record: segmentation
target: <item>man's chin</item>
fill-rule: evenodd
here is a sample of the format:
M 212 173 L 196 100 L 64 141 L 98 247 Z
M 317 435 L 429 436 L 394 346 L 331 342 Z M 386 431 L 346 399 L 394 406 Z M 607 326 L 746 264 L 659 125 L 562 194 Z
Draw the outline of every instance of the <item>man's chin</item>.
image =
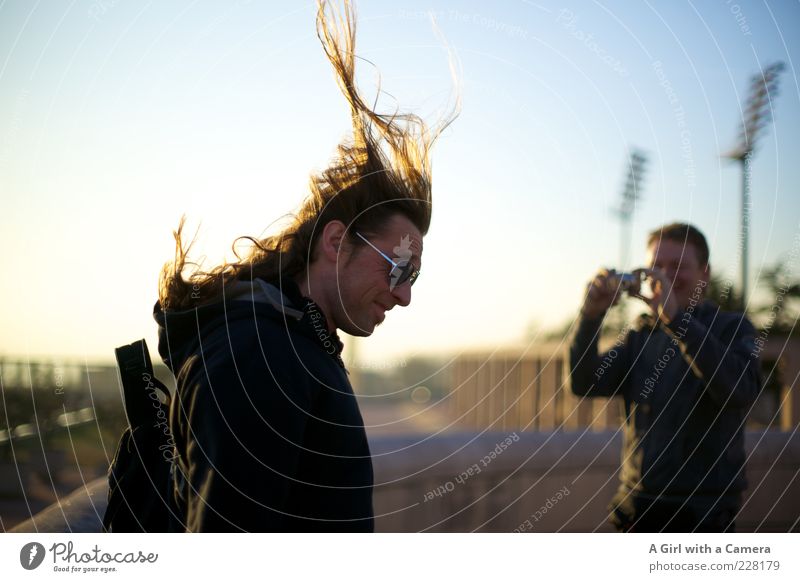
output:
M 341 328 L 341 331 L 351 336 L 358 337 L 367 337 L 371 336 L 374 331 L 375 325 L 373 323 L 371 327 L 367 326 L 359 326 L 353 325 L 347 328 Z

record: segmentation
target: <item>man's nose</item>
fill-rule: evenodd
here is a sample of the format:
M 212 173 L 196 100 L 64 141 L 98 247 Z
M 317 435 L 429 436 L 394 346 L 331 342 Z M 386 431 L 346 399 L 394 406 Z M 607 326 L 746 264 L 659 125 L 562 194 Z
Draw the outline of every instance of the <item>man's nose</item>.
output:
M 407 283 L 397 286 L 392 290 L 392 294 L 395 298 L 397 304 L 404 307 L 409 305 L 411 300 L 411 285 Z

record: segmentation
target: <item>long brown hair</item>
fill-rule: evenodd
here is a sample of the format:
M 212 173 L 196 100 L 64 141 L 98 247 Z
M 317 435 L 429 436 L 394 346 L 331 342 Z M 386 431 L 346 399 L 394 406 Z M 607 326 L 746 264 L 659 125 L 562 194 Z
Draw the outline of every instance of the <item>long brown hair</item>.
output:
M 350 232 L 379 233 L 382 226 L 396 213 L 404 214 L 425 236 L 430 225 L 432 206 L 429 152 L 435 140 L 457 115 L 458 102 L 451 113 L 432 131 L 418 116 L 408 113 L 378 114 L 365 104 L 355 84 L 355 11 L 350 1 L 345 0 L 342 10 L 324 0 L 318 0 L 317 34 L 334 69 L 338 84 L 350 106 L 353 132 L 352 139 L 338 145 L 337 154 L 326 169 L 310 177 L 310 193 L 293 218 L 291 224 L 278 234 L 258 240 L 245 236 L 254 245 L 244 259 L 234 250 L 237 260 L 206 271 L 197 270 L 186 280 L 182 275 L 192 243 L 185 247 L 182 241 L 183 218 L 174 234 L 176 247 L 174 260 L 163 266 L 159 282 L 159 299 L 163 309 L 186 309 L 216 299 L 228 281 L 258 278 L 273 280 L 279 277 L 295 277 L 303 272 L 312 260 L 316 237 L 330 220 L 341 220 Z M 354 244 L 360 244 L 358 237 L 349 237 Z

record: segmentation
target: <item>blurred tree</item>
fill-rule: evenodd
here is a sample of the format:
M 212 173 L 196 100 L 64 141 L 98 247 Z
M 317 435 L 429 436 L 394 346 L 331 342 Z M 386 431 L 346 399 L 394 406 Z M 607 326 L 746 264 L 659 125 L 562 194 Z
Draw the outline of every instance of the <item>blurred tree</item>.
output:
M 732 281 L 728 280 L 721 274 L 714 273 L 710 279 L 706 292 L 706 298 L 712 301 L 721 307 L 724 311 L 743 311 L 742 306 L 741 294 L 738 289 L 734 288 Z
M 769 302 L 758 306 L 753 312 L 759 316 L 759 322 L 763 328 L 771 333 L 787 336 L 795 336 L 799 333 L 797 324 L 800 317 L 800 280 L 793 278 L 792 274 L 787 265 L 788 261 L 784 261 L 762 271 L 762 276 L 759 282 L 768 292 Z

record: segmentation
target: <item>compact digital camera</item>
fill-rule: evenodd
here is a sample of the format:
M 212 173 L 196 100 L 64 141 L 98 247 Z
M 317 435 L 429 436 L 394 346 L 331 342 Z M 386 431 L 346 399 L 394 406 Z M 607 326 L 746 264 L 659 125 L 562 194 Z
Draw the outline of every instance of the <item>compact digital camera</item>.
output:
M 621 290 L 628 292 L 633 288 L 640 288 L 645 281 L 646 277 L 645 270 L 638 269 L 631 272 L 616 273 L 615 276 L 618 279 Z

